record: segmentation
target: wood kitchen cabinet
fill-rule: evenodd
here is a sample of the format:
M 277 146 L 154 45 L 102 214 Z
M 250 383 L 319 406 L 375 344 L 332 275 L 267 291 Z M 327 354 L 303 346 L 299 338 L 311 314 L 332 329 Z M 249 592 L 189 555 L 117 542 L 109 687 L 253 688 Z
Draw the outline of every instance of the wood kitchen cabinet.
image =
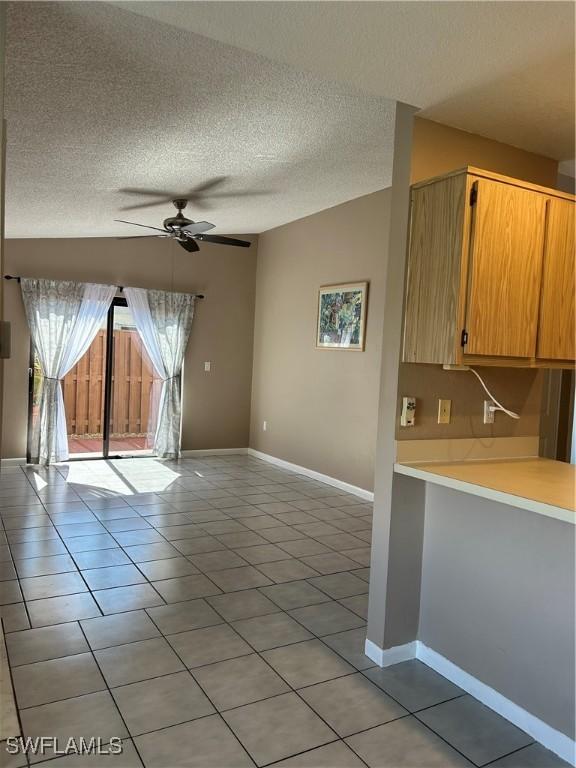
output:
M 540 306 L 539 311 L 539 329 L 537 351 L 537 358 L 556 360 L 572 360 L 576 359 L 575 296 L 574 288 L 576 281 L 575 258 L 575 201 L 553 198 L 548 201 L 548 218 L 545 239 Z
M 561 367 L 572 367 L 575 357 L 574 196 L 474 168 L 467 168 L 413 186 L 411 194 L 411 219 L 406 291 L 403 354 L 403 362 Z

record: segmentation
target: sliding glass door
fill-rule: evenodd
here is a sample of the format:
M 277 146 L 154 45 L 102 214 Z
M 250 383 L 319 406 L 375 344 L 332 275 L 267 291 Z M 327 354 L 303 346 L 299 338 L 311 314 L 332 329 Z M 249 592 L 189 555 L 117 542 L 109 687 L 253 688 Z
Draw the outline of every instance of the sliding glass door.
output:
M 111 311 L 112 315 L 108 328 L 112 340 L 108 345 L 108 362 L 107 369 L 111 371 L 110 381 L 109 410 L 107 421 L 108 428 L 103 436 L 107 455 L 132 455 L 152 452 L 153 439 L 156 427 L 157 403 L 161 383 L 155 373 L 149 357 L 144 349 L 130 310 L 127 306 L 125 299 L 116 299 Z
M 75 367 L 62 380 L 66 417 L 70 458 L 104 458 L 151 455 L 156 422 L 161 384 L 145 351 L 125 299 L 117 296 L 111 306 L 106 320 L 88 350 Z M 29 445 L 38 409 L 37 405 L 42 376 L 38 362 L 32 353 L 30 371 L 29 420 L 28 439 Z

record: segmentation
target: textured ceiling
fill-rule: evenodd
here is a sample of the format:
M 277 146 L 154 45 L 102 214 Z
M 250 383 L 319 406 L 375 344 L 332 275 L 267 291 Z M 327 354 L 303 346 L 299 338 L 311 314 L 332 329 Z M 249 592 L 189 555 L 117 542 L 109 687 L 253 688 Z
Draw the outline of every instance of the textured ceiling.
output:
M 6 212 L 7 237 L 82 237 L 142 234 L 141 230 L 112 222 L 116 217 L 156 225 L 175 212 L 171 205 L 123 212 L 122 208 L 142 200 L 119 191 L 124 188 L 168 189 L 181 194 L 214 178 L 225 177 L 212 191 L 225 197 L 206 198 L 211 207 L 185 211 L 192 219 L 207 219 L 217 224 L 216 232 L 255 233 L 390 185 L 392 159 L 394 102 L 310 74 L 194 33 L 101 2 L 26 3 L 10 3 L 8 17 L 6 111 L 8 130 Z
M 104 236 L 139 233 L 112 222 L 119 217 L 156 225 L 172 212 L 170 206 L 121 211 L 140 199 L 120 191 L 124 188 L 168 189 L 180 194 L 214 179 L 222 179 L 205 201 L 209 207 L 187 209 L 190 218 L 214 220 L 218 232 L 259 232 L 390 184 L 394 98 L 421 107 L 424 116 L 562 160 L 574 157 L 574 3 L 551 2 L 249 2 L 9 3 L 6 110 L 8 129 L 6 236 L 11 237 Z
M 296 66 L 321 76 L 327 76 L 376 94 L 421 107 L 423 116 L 560 160 L 574 157 L 574 47 L 575 3 L 571 2 L 433 2 L 142 2 L 116 3 L 135 11 Z

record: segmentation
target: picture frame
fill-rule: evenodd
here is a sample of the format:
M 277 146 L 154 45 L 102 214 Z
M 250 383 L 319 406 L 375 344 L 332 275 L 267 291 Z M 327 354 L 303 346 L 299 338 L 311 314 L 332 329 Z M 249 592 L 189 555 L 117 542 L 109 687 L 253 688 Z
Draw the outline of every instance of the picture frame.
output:
M 316 335 L 316 348 L 349 351 L 365 351 L 365 338 L 368 292 L 368 281 L 360 282 L 325 285 L 320 287 L 318 297 L 318 305 Z

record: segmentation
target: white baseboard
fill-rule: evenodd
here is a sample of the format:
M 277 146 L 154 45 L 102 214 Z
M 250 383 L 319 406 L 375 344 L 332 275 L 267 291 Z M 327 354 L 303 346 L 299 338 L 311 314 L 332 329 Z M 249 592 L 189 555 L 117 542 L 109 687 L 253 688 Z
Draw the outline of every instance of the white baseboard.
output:
M 284 460 L 262 452 L 252 448 L 248 448 L 247 451 L 249 455 L 285 469 L 287 469 L 319 481 L 331 486 L 347 492 L 368 501 L 373 501 L 374 497 L 374 493 L 316 471 Z
M 181 450 L 181 457 L 194 457 L 218 455 L 232 455 L 236 454 L 241 455 L 245 455 L 249 449 L 245 447 L 243 448 L 228 448 L 206 449 L 199 449 Z
M 479 701 L 531 736 L 542 745 L 572 765 L 576 765 L 576 742 L 569 737 L 538 718 L 421 642 L 415 641 L 388 649 L 383 649 L 367 639 L 365 645 L 365 654 L 379 666 L 384 667 L 415 658 L 419 660 L 462 689 Z
M 366 638 L 365 645 L 365 654 L 380 667 L 386 667 L 409 660 L 414 659 L 416 655 L 417 640 L 403 645 L 385 649 L 381 648 L 371 641 Z
M 545 747 L 572 765 L 576 765 L 576 742 L 510 700 L 497 691 L 471 675 L 435 651 L 420 642 L 417 642 L 416 658 L 424 663 L 528 734 Z
M 4 458 L 0 459 L 0 466 L 17 466 L 26 465 L 27 462 L 25 456 L 20 458 Z

